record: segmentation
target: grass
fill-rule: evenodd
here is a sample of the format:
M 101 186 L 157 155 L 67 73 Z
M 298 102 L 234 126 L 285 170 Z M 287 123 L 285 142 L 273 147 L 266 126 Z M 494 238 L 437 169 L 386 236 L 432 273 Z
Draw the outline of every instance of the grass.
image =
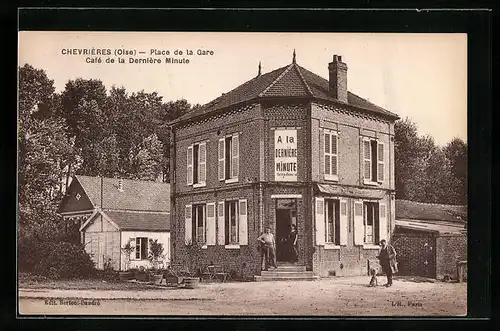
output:
M 127 290 L 125 291 L 134 290 L 158 290 L 159 286 L 155 286 L 150 284 L 138 282 L 130 282 L 115 280 L 91 279 L 80 279 L 58 280 L 53 280 L 43 277 L 35 276 L 28 274 L 19 274 L 18 281 L 18 288 L 37 289 L 50 289 L 73 290 Z

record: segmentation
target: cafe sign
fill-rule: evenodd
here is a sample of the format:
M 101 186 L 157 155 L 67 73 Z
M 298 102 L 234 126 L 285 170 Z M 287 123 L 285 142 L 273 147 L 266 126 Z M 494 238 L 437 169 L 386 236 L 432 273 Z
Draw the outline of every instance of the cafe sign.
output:
M 297 181 L 297 130 L 275 130 L 275 181 Z

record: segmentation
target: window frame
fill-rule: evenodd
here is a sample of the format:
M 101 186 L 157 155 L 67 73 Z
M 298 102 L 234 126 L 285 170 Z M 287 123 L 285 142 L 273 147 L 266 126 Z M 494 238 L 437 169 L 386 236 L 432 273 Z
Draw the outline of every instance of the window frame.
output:
M 340 247 L 340 199 L 330 198 L 324 198 L 324 206 L 325 228 L 325 240 L 324 242 L 325 246 L 329 246 Z M 333 231 L 333 240 L 329 240 L 331 239 L 328 223 L 329 225 L 329 219 L 330 205 L 334 205 L 332 217 L 333 217 L 332 223 Z
M 322 149 L 323 157 L 323 176 L 325 180 L 332 181 L 339 181 L 339 169 L 338 167 L 339 163 L 338 158 L 339 160 L 339 132 L 334 130 L 327 129 L 323 129 L 322 136 L 323 134 L 323 151 Z M 326 172 L 326 160 L 328 156 L 330 161 L 329 166 L 330 172 L 328 175 Z M 335 166 L 336 174 L 332 174 L 333 157 L 335 157 L 336 162 Z M 336 153 L 332 153 L 332 148 L 333 136 L 335 139 Z M 326 148 L 327 144 L 326 139 L 327 134 L 329 137 L 329 150 L 327 153 Z
M 239 182 L 240 164 L 239 160 L 240 152 L 240 132 L 235 132 L 237 133 L 228 134 L 218 139 L 218 173 L 219 181 L 223 181 L 227 184 Z M 224 175 L 223 178 L 220 176 L 221 170 L 221 164 L 223 168 L 222 170 Z M 234 145 L 235 139 L 237 141 L 236 154 Z M 236 174 L 232 173 L 236 171 L 234 171 L 235 164 L 237 164 L 237 169 Z M 221 157 L 221 140 L 222 142 L 223 157 Z
M 361 171 L 364 185 L 377 186 L 381 185 L 385 180 L 385 174 L 384 172 L 381 180 L 379 177 L 379 168 L 381 163 L 384 167 L 383 171 L 385 172 L 385 143 L 381 142 L 378 138 L 368 137 L 361 137 L 362 145 L 361 156 L 362 154 L 362 167 Z M 369 142 L 370 150 L 370 177 L 369 179 L 365 177 L 365 170 L 366 164 L 364 163 L 368 160 L 365 153 L 365 142 Z M 383 153 L 382 151 L 383 160 L 380 160 L 379 157 L 380 146 L 383 146 Z
M 196 240 L 199 244 L 206 245 L 207 233 L 207 203 L 199 203 L 197 204 L 192 204 L 191 209 L 191 217 L 192 227 L 191 229 L 192 233 L 191 238 Z M 203 222 L 202 231 L 202 239 L 201 242 L 198 238 L 199 235 L 198 230 L 198 222 L 199 210 L 203 211 L 202 212 L 202 224 Z
M 136 237 L 135 239 L 134 256 L 133 260 L 138 261 L 148 260 L 149 250 L 149 238 L 147 237 Z M 145 240 L 145 248 L 146 246 L 145 253 L 145 257 L 142 256 L 143 252 L 143 245 L 142 245 Z M 139 247 L 139 249 L 136 248 Z M 139 255 L 139 257 L 136 256 Z
M 240 200 L 236 199 L 232 200 L 224 200 L 224 222 L 225 226 L 224 241 L 226 248 L 236 247 L 239 247 L 240 243 L 239 232 L 239 204 Z M 231 206 L 234 202 L 235 208 L 234 207 L 235 222 L 235 239 L 233 242 L 231 239 L 232 232 L 231 225 Z
M 187 186 L 191 186 L 194 188 L 202 187 L 206 187 L 207 177 L 207 141 L 199 141 L 188 146 L 188 155 L 191 148 L 191 165 L 187 162 L 186 170 L 187 172 L 191 171 L 191 183 L 189 180 L 189 176 L 187 173 L 186 175 L 188 182 Z M 202 165 L 204 166 L 205 176 L 205 180 L 203 181 L 200 180 L 201 176 L 201 171 Z M 204 162 L 201 161 L 201 155 L 202 145 L 204 149 Z M 189 154 L 186 159 L 189 160 Z M 196 149 L 197 153 L 194 153 Z
M 363 246 L 379 246 L 378 243 L 380 239 L 379 237 L 380 217 L 380 210 L 379 212 L 380 204 L 378 201 L 374 201 L 365 200 L 363 203 Z M 372 240 L 367 242 L 368 213 L 368 206 L 372 206 L 371 214 L 372 218 L 371 232 Z

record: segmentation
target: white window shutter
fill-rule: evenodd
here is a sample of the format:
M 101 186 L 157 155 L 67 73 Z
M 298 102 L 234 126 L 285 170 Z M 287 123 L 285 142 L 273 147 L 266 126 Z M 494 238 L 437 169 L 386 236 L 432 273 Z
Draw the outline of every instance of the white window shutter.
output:
M 315 197 L 315 217 L 316 239 L 316 245 L 324 245 L 325 239 L 325 205 L 324 198 Z
M 355 201 L 354 204 L 354 244 L 357 245 L 363 245 L 364 239 L 364 234 L 363 213 L 363 202 L 361 201 Z
M 215 245 L 216 241 L 216 226 L 215 207 L 215 203 L 207 203 L 206 225 L 206 244 L 209 245 Z
M 242 198 L 239 202 L 239 241 L 240 245 L 248 245 L 248 223 L 247 218 L 248 220 L 247 213 L 247 200 Z
M 131 238 L 130 240 L 130 244 L 133 249 L 132 248 L 130 259 L 135 259 L 136 255 L 136 238 Z
M 225 138 L 220 138 L 218 142 L 218 175 L 219 181 L 221 181 L 225 180 Z
M 332 174 L 331 169 L 331 157 L 330 153 L 331 149 L 330 150 L 331 144 L 330 145 L 331 140 L 331 136 L 329 132 L 325 132 L 324 137 L 324 156 L 325 162 L 324 175 L 328 175 Z
M 192 185 L 193 183 L 193 147 L 192 145 L 187 148 L 187 173 L 186 171 L 187 177 L 187 185 Z
M 388 231 L 387 226 L 387 211 L 386 204 L 380 202 L 379 207 L 379 241 L 383 239 L 385 239 L 388 241 L 387 235 Z
M 200 183 L 205 183 L 206 181 L 206 143 L 204 142 L 199 144 L 199 155 L 198 159 L 199 163 L 198 168 L 198 179 Z
M 384 144 L 382 143 L 378 143 L 377 158 L 377 169 L 378 179 L 377 177 L 378 182 L 383 182 L 384 180 Z
M 222 245 L 226 244 L 225 243 L 225 228 L 224 207 L 224 201 L 218 203 L 218 216 L 217 221 L 218 219 L 217 226 L 217 244 Z
M 372 180 L 371 176 L 372 172 L 372 170 L 371 163 L 372 165 L 371 159 L 372 157 L 370 140 L 367 139 L 363 139 L 363 152 L 364 178 L 367 180 Z
M 338 150 L 337 152 L 338 146 L 338 135 L 336 134 L 332 134 L 331 139 L 331 174 L 334 175 L 338 175 Z
M 340 215 L 339 224 L 340 230 L 339 228 L 340 245 L 347 245 L 348 231 L 348 224 L 347 203 L 347 199 L 340 199 Z
M 239 136 L 237 135 L 233 135 L 232 140 L 232 159 L 231 174 L 231 178 L 238 178 L 239 172 Z
M 185 210 L 185 243 L 188 244 L 192 242 L 192 205 L 188 204 L 190 205 L 186 205 Z

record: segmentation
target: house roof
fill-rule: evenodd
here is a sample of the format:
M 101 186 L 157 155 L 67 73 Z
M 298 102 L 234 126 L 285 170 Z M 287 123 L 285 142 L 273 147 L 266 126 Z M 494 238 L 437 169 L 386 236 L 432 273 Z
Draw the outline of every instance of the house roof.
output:
M 143 211 L 159 211 L 166 212 L 170 211 L 170 184 L 148 181 L 122 179 L 122 191 L 119 190 L 119 179 L 115 178 L 102 178 L 102 206 L 101 203 L 101 177 L 96 177 L 76 175 L 75 178 L 83 188 L 88 197 L 94 206 L 99 206 L 104 209 L 132 210 Z
M 153 231 L 170 231 L 170 214 L 168 213 L 133 212 L 127 211 L 116 211 L 104 210 L 103 212 L 116 224 L 118 225 L 121 230 Z
M 442 234 L 447 233 L 462 233 L 466 232 L 464 224 L 454 223 L 448 223 L 438 222 L 419 220 L 399 220 L 399 219 L 395 221 L 396 228 L 397 227 L 410 230 L 420 231 L 431 232 Z
M 446 222 L 465 223 L 467 220 L 467 206 L 461 205 L 451 205 L 437 204 L 423 203 L 406 200 L 396 200 L 396 219 L 401 220 L 405 219 L 442 221 Z
M 271 97 L 308 97 L 336 103 L 345 104 L 330 95 L 329 90 L 329 84 L 328 80 L 294 63 L 261 75 L 257 76 L 206 104 L 172 121 L 171 124 L 185 121 L 199 117 L 238 104 L 254 100 Z M 347 105 L 353 106 L 361 110 L 393 119 L 399 119 L 397 115 L 374 104 L 348 91 L 348 96 Z

